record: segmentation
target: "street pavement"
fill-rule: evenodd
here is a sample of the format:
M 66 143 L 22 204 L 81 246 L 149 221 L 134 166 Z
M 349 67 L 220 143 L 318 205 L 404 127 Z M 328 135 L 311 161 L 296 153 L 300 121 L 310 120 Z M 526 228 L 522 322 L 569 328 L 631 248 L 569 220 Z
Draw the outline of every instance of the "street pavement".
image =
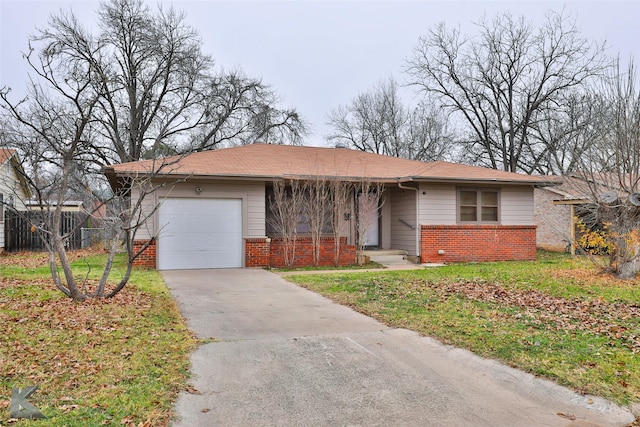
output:
M 506 427 L 549 426 L 567 427 L 624 426 L 635 420 L 631 412 L 601 398 L 577 394 L 556 384 L 474 355 L 467 351 L 449 346 L 407 330 L 388 327 L 370 318 L 288 282 L 280 276 L 261 269 L 224 269 L 216 270 L 162 271 L 163 276 L 190 327 L 200 338 L 210 340 L 193 353 L 190 387 L 178 396 L 173 427 L 224 426 L 442 426 Z

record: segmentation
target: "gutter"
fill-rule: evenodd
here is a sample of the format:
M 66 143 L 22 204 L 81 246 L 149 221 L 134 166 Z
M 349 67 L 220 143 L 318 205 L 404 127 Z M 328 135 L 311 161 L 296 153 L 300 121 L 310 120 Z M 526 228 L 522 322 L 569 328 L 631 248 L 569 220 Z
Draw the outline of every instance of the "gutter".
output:
M 531 185 L 535 187 L 548 187 L 561 185 L 563 182 L 551 180 L 521 180 L 507 180 L 492 178 L 483 178 L 445 177 L 441 178 L 435 177 L 425 177 L 421 176 L 419 177 L 413 177 L 411 181 L 446 183 L 458 183 L 462 182 L 466 183 L 485 184 L 489 183 L 493 184 L 510 185 Z

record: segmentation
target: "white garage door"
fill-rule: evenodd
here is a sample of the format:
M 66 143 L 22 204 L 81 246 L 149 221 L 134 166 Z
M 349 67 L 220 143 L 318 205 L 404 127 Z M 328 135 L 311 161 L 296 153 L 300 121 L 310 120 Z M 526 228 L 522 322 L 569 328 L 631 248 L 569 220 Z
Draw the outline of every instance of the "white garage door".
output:
M 242 199 L 194 199 L 174 198 L 165 200 L 159 210 L 160 234 L 158 244 L 158 263 L 159 269 L 195 269 L 218 268 L 233 268 L 242 266 Z

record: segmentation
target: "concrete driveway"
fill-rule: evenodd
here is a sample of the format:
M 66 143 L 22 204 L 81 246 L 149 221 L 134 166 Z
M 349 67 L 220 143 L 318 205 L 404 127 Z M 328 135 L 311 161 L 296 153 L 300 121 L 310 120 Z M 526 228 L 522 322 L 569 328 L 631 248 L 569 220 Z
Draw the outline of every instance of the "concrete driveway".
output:
M 406 330 L 394 329 L 288 282 L 279 276 L 260 269 L 166 271 L 162 273 L 190 326 L 200 338 L 212 338 L 216 341 L 201 346 L 192 356 L 192 391 L 181 393 L 177 402 L 175 426 L 510 426 L 623 426 L 633 421 L 632 413 L 602 399 L 577 394 L 555 384 L 439 343 Z

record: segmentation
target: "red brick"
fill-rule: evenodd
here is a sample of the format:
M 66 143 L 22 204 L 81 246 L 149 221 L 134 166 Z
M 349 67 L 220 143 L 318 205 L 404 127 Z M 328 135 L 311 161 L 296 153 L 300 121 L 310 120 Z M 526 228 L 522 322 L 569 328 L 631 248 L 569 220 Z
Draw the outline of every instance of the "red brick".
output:
M 314 265 L 312 239 L 309 237 L 297 237 L 295 245 L 294 258 L 293 267 L 299 267 L 310 266 Z M 335 265 L 335 257 L 334 253 L 335 247 L 335 241 L 333 237 L 324 237 L 320 239 L 319 266 L 331 266 Z M 271 240 L 270 258 L 269 267 L 279 268 L 285 267 L 284 250 L 284 241 L 280 238 L 275 238 Z M 338 265 L 351 265 L 356 263 L 356 247 L 353 245 L 347 245 L 346 237 L 342 237 L 340 241 L 340 253 Z
M 422 225 L 421 230 L 421 263 L 446 263 L 455 262 L 519 260 L 532 260 L 536 258 L 536 226 L 472 225 Z M 440 249 L 445 253 L 439 254 Z
M 145 267 L 156 268 L 156 240 L 152 240 L 150 244 L 144 251 L 133 263 L 134 266 L 139 267 Z M 141 249 L 143 245 L 147 244 L 150 240 L 135 240 L 133 243 L 133 248 L 134 254 Z

